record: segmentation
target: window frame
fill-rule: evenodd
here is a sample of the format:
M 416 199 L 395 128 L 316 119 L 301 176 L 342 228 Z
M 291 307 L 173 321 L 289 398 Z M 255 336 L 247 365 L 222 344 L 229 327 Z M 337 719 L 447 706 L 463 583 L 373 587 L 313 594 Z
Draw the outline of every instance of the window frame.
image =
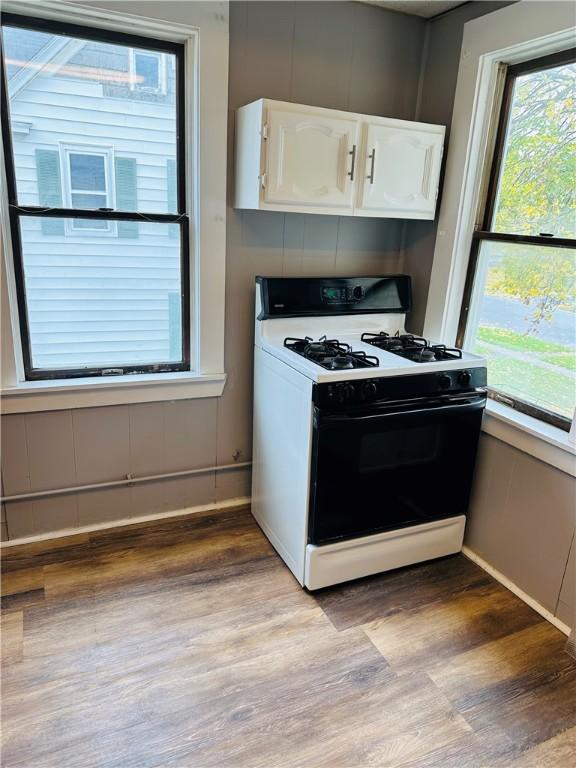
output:
M 496 241 L 523 244 L 529 246 L 543 245 L 550 247 L 576 249 L 576 239 L 541 235 L 536 236 L 513 233 L 497 232 L 493 230 L 493 222 L 496 210 L 498 187 L 505 153 L 507 132 L 510 116 L 516 79 L 520 76 L 576 62 L 576 48 L 569 48 L 550 54 L 530 59 L 507 67 L 498 115 L 493 149 L 487 160 L 484 171 L 484 177 L 487 181 L 485 195 L 481 202 L 477 223 L 473 232 L 456 335 L 456 344 L 464 348 L 467 341 L 467 324 L 475 295 L 475 280 L 478 269 L 480 250 L 483 242 Z M 503 404 L 518 412 L 549 424 L 565 432 L 570 432 L 574 419 L 565 417 L 498 389 L 488 387 L 488 396 L 495 401 Z
M 18 204 L 17 189 L 8 98 L 2 99 L 0 112 L 8 205 L 8 213 L 20 342 L 25 382 L 88 378 L 119 378 L 126 375 L 190 372 L 191 368 L 191 315 L 190 262 L 191 252 L 189 239 L 190 219 L 187 210 L 187 170 L 185 138 L 186 134 L 186 74 L 185 47 L 183 43 L 159 38 L 127 34 L 106 28 L 72 24 L 58 20 L 7 12 L 2 12 L 1 26 L 10 26 L 126 46 L 130 49 L 141 48 L 175 55 L 177 64 L 175 97 L 176 123 L 177 213 L 171 214 L 63 208 L 46 209 L 41 206 L 23 206 Z M 41 369 L 33 367 L 28 325 L 22 250 L 19 222 L 20 218 L 27 217 L 105 220 L 110 222 L 129 221 L 177 224 L 180 233 L 182 345 L 182 360 L 177 362 L 164 362 L 93 367 Z M 3 93 L 8 94 L 3 49 L 0 64 Z M 101 230 L 88 231 L 92 235 L 97 233 L 106 234 Z
M 167 76 L 166 59 L 162 52 L 146 51 L 145 55 L 156 57 L 158 62 L 158 87 L 154 88 L 140 85 L 136 82 L 135 77 L 137 77 L 136 58 L 138 54 L 138 50 L 134 48 L 130 48 L 129 57 L 130 90 L 139 92 L 163 95 L 167 95 Z

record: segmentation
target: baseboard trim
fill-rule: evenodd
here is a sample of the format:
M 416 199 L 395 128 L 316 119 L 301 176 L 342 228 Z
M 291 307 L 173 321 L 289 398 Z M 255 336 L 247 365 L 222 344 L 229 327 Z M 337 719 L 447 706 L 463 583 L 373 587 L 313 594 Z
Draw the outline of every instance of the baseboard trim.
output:
M 0 546 L 2 549 L 20 545 L 52 540 L 98 531 L 117 528 L 141 523 L 152 522 L 177 517 L 183 517 L 209 511 L 227 510 L 249 505 L 252 497 L 244 496 L 204 505 L 200 505 L 135 517 L 125 518 L 114 521 L 109 521 L 98 524 L 58 530 L 28 537 L 23 537 L 2 542 Z
M 568 636 L 572 630 L 568 626 L 519 587 L 486 561 L 466 546 L 462 546 L 462 553 L 469 559 L 492 576 L 499 582 L 563 633 Z

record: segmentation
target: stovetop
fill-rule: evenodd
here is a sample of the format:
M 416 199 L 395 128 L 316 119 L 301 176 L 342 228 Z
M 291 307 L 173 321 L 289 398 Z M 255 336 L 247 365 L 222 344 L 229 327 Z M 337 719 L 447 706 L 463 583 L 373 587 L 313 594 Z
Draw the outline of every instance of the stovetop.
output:
M 369 328 L 373 338 L 379 338 L 409 336 L 403 328 L 395 329 L 382 323 L 379 328 L 375 319 L 353 327 L 332 327 L 321 318 L 293 318 L 286 320 L 272 320 L 257 323 L 256 344 L 316 383 L 360 380 L 384 377 L 406 376 L 455 372 L 487 365 L 483 358 L 465 351 L 445 349 L 443 345 L 431 342 L 426 346 L 436 351 L 433 360 L 421 362 L 417 359 L 424 345 L 420 342 L 415 359 L 368 342 L 366 334 Z M 423 337 L 411 336 L 416 340 Z
M 374 367 L 378 367 L 379 363 L 378 357 L 368 354 L 362 350 L 355 350 L 348 344 L 335 339 L 329 339 L 324 336 L 315 341 L 309 336 L 302 338 L 287 337 L 284 341 L 284 346 L 305 358 L 328 370 L 335 371 Z
M 381 365 L 380 358 L 360 349 L 354 349 L 352 345 L 335 338 L 331 339 L 323 336 L 316 340 L 309 336 L 303 338 L 289 337 L 284 338 L 284 347 L 327 370 L 334 371 L 352 370 L 363 368 L 375 368 Z M 360 342 L 414 363 L 425 364 L 449 361 L 461 361 L 463 355 L 462 350 L 428 342 L 425 338 L 405 333 L 392 334 L 382 331 L 377 332 L 362 332 Z
M 359 382 L 384 378 L 414 376 L 420 377 L 450 375 L 455 381 L 461 372 L 486 366 L 486 361 L 481 356 L 448 348 L 415 334 L 410 334 L 405 330 L 406 314 L 410 303 L 402 286 L 407 287 L 408 277 L 387 278 L 263 278 L 259 281 L 256 299 L 255 345 L 287 366 L 315 383 Z M 362 300 L 349 299 L 347 294 L 360 284 L 364 292 Z M 336 300 L 333 295 L 336 288 L 341 289 Z
M 410 334 L 390 334 L 382 331 L 377 333 L 365 332 L 361 334 L 361 341 L 416 363 L 428 363 L 451 360 L 462 360 L 462 350 L 455 348 L 449 348 L 442 344 L 433 344 L 424 338 Z

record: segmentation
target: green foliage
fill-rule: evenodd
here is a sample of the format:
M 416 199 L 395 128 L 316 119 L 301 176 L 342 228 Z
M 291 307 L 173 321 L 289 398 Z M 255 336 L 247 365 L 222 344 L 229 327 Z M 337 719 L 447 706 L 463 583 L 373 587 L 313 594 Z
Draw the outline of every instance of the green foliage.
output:
M 553 233 L 556 237 L 576 237 L 576 65 L 571 64 L 519 77 L 515 85 L 498 198 L 494 227 L 497 231 L 535 235 L 541 232 Z
M 576 65 L 570 64 L 520 77 L 515 86 L 494 224 L 495 231 L 520 234 L 539 235 L 542 231 L 559 237 L 575 238 L 576 232 Z M 575 252 L 557 248 L 515 245 L 500 248 L 501 258 L 491 267 L 487 287 L 489 292 L 509 295 L 532 307 L 528 333 L 535 333 L 541 321 L 550 321 L 556 309 L 561 306 L 573 307 L 576 284 Z
M 490 280 L 490 292 L 505 294 L 517 298 L 527 306 L 533 306 L 527 333 L 534 333 L 542 321 L 551 321 L 554 313 L 561 306 L 574 309 L 574 298 L 576 286 L 576 252 L 568 249 L 534 246 L 513 245 L 504 247 L 502 257 Z

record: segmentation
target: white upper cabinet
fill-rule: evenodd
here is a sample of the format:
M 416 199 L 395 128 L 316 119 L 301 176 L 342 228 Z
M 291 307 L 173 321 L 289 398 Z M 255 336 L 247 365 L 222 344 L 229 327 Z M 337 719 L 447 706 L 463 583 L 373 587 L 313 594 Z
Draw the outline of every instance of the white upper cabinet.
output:
M 434 217 L 444 131 L 442 127 L 261 99 L 237 110 L 236 123 L 236 207 L 266 210 L 326 214 L 429 219 Z
M 290 206 L 314 206 L 329 211 L 353 210 L 355 190 L 352 177 L 352 166 L 355 159 L 359 130 L 359 124 L 353 115 L 347 119 L 330 115 L 330 111 L 309 109 L 304 112 L 276 107 L 272 104 L 268 110 L 265 149 L 265 175 L 262 186 L 262 198 L 267 203 Z
M 404 218 L 434 218 L 444 136 L 444 128 L 440 126 L 431 126 L 403 121 L 381 119 L 376 122 L 370 122 L 365 125 L 364 165 L 359 186 L 356 215 L 399 217 Z

